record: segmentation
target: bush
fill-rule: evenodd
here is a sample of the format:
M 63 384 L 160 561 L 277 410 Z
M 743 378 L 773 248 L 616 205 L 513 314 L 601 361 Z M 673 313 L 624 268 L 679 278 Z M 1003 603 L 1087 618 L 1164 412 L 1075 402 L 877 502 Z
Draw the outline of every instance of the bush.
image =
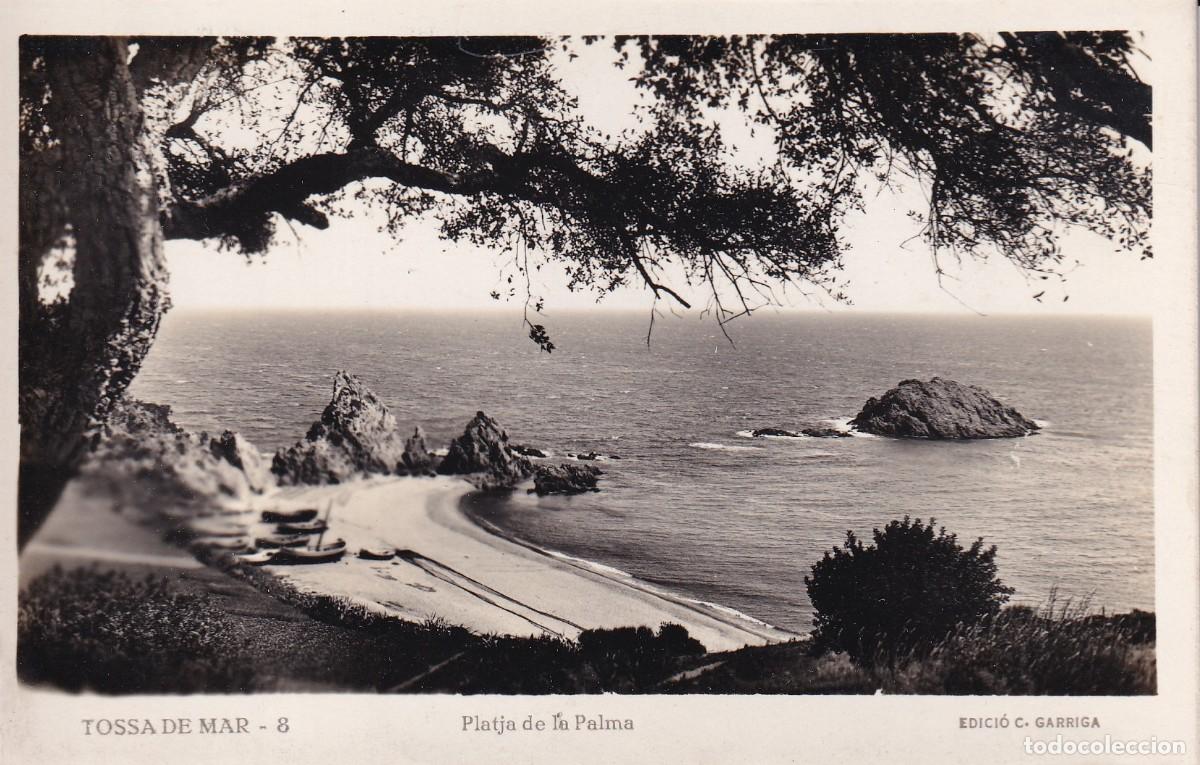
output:
M 705 655 L 705 647 L 678 624 L 663 624 L 657 633 L 645 626 L 585 630 L 580 634 L 578 643 L 547 636 L 533 638 L 484 636 L 480 644 L 463 651 L 461 655 L 443 668 L 404 687 L 406 692 L 445 691 L 468 694 L 480 693 L 563 694 L 616 692 L 623 693 L 643 693 L 660 692 L 662 683 L 680 670 L 685 661 Z
M 849 530 L 844 548 L 833 547 L 812 569 L 805 582 L 814 610 L 814 646 L 817 651 L 844 651 L 854 659 L 891 663 L 898 654 L 920 655 L 961 625 L 972 625 L 997 613 L 1013 591 L 996 577 L 995 547 L 984 548 L 981 538 L 965 549 L 942 527 L 935 533 L 933 519 L 927 524 L 907 518 L 891 522 L 882 530 L 873 530 L 873 544 L 865 545 Z
M 599 690 L 606 692 L 634 692 L 659 682 L 673 671 L 679 658 L 704 654 L 706 649 L 680 625 L 663 624 L 657 634 L 646 626 L 584 630 L 579 637 L 579 655 L 589 673 L 595 677 Z

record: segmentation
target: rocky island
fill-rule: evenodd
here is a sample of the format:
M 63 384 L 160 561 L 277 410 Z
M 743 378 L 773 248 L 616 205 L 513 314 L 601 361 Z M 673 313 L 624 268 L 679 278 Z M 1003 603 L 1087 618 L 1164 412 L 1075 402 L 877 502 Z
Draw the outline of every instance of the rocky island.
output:
M 913 379 L 903 381 L 879 398 L 870 398 L 850 424 L 860 432 L 883 436 L 934 439 L 979 439 L 1021 437 L 1037 431 L 1040 426 L 1013 408 L 1002 403 L 983 388 L 937 377 L 926 382 Z

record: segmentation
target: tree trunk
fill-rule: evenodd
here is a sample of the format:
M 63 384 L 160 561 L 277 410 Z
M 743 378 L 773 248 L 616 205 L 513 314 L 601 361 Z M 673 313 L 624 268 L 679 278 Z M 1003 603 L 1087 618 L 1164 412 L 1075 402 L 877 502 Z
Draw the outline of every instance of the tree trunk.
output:
M 140 367 L 169 303 L 155 180 L 138 97 L 128 66 L 128 44 L 121 38 L 74 38 L 52 45 L 46 53 L 46 73 L 51 93 L 46 118 L 59 145 L 58 182 L 50 192 L 61 205 L 75 237 L 74 285 L 68 304 L 51 309 L 25 299 L 21 300 L 19 410 L 21 425 L 18 543 L 22 547 L 42 522 L 85 454 L 88 444 Z M 23 262 L 36 259 L 30 252 L 46 246 L 45 241 L 21 241 Z M 23 240 L 39 227 L 22 225 Z

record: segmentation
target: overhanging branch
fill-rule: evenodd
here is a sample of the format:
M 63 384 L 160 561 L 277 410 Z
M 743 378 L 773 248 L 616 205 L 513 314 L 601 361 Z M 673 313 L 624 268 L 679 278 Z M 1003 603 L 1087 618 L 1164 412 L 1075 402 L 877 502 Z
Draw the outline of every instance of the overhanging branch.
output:
M 345 153 L 327 153 L 308 156 L 201 200 L 180 202 L 168 209 L 163 217 L 164 236 L 169 239 L 202 239 L 225 236 L 240 229 L 238 223 L 271 213 L 277 213 L 294 220 L 321 228 L 327 226 L 327 220 L 305 202 L 309 197 L 330 194 L 352 183 L 373 178 L 385 178 L 406 186 L 453 194 L 473 194 L 487 189 L 479 180 L 405 162 L 386 151 L 372 147 Z

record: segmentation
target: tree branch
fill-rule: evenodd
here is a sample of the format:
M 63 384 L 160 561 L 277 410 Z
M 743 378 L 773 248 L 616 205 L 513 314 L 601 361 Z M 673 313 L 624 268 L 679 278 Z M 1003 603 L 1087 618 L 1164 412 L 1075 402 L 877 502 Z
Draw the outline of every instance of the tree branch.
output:
M 1001 33 L 1001 37 L 1020 61 L 1020 65 L 1044 81 L 1054 95 L 1055 101 L 1062 109 L 1082 119 L 1105 126 L 1142 143 L 1152 149 L 1152 88 L 1131 75 L 1123 74 L 1100 65 L 1076 45 L 1058 33 Z
M 209 54 L 218 39 L 214 37 L 162 37 L 148 36 L 132 38 L 130 42 L 138 44 L 138 50 L 129 66 L 130 76 L 139 97 L 155 83 L 172 85 L 193 80 L 208 62 Z
M 478 180 L 408 163 L 379 148 L 369 146 L 344 153 L 325 153 L 304 157 L 271 172 L 221 191 L 202 200 L 178 202 L 165 212 L 162 220 L 165 237 L 169 239 L 201 239 L 225 236 L 240 229 L 238 223 L 271 213 L 278 213 L 294 220 L 322 228 L 329 224 L 305 202 L 310 196 L 330 194 L 351 183 L 372 178 L 386 178 L 402 185 L 453 194 L 472 194 L 486 189 Z

